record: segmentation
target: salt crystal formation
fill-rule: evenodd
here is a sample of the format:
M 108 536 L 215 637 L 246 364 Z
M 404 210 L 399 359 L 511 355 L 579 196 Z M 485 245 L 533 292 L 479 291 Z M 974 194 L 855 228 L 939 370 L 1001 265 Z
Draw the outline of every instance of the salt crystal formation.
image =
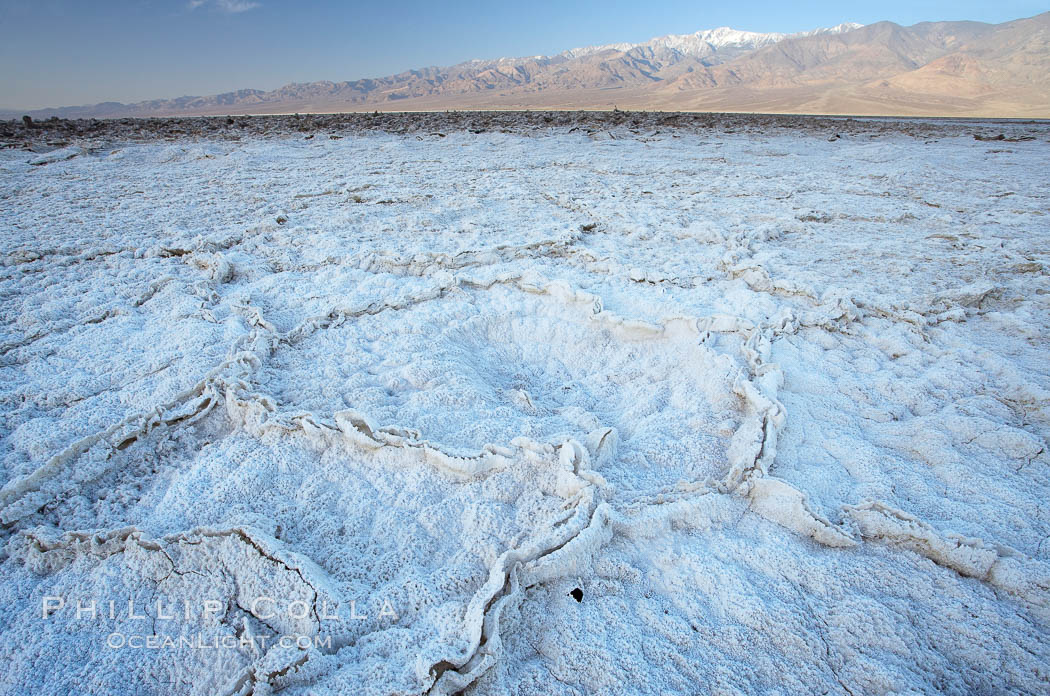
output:
M 235 141 L 223 134 L 166 141 L 92 138 L 58 147 L 0 151 L 2 261 L 0 654 L 7 668 L 0 694 L 288 694 L 1045 693 L 1050 687 L 1049 454 L 1050 127 L 1009 123 L 1010 140 L 984 143 L 963 123 L 899 127 L 852 121 L 840 137 L 784 127 L 647 130 L 524 127 L 505 133 L 276 132 Z

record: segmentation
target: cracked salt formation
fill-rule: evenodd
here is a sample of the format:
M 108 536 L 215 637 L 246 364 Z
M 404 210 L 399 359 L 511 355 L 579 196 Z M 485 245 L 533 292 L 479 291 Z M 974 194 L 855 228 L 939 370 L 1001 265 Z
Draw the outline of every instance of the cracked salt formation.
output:
M 556 460 L 513 463 L 472 484 L 454 481 L 420 461 L 413 468 L 397 450 L 363 454 L 337 434 L 319 438 L 316 432 L 257 440 L 202 421 L 198 435 L 212 440 L 188 463 L 179 452 L 169 487 L 147 492 L 146 499 L 128 509 L 108 509 L 107 517 L 135 526 L 61 536 L 51 527 L 28 532 L 11 541 L 10 551 L 44 579 L 34 600 L 47 596 L 105 597 L 123 609 L 132 600 L 147 617 L 162 611 L 173 616 L 146 627 L 123 612 L 116 621 L 84 627 L 70 610 L 49 621 L 55 631 L 87 632 L 101 641 L 111 632 L 205 635 L 205 643 L 248 632 L 272 647 L 252 649 L 193 686 L 204 694 L 267 681 L 263 667 L 281 660 L 327 660 L 351 681 L 374 679 L 406 689 L 429 679 L 428 668 L 470 650 L 461 637 L 480 627 L 489 568 L 511 547 L 545 549 L 544 530 L 565 517 Z M 93 652 L 90 640 L 76 649 L 82 668 L 52 672 L 52 684 L 76 685 L 80 669 L 109 673 L 117 663 L 141 681 L 171 669 L 163 651 L 139 661 L 133 651 Z M 252 611 L 257 597 L 274 598 L 285 607 L 298 600 L 314 607 L 323 593 L 325 618 L 302 625 L 260 620 Z M 328 641 L 320 652 L 295 650 L 283 658 L 277 641 L 284 635 L 318 637 Z M 59 525 L 82 528 L 84 511 L 73 499 L 54 508 Z M 205 598 L 223 606 L 220 616 L 182 615 L 183 603 L 199 604 Z M 201 650 L 187 650 L 181 669 L 204 669 Z M 11 631 L 31 633 L 35 614 L 14 617 Z M 132 458 L 158 448 L 148 438 L 123 450 Z M 384 601 L 396 608 L 396 620 L 379 616 Z M 263 529 L 226 526 L 237 520 L 256 522 Z M 272 557 L 297 574 L 275 573 Z M 382 510 L 363 504 L 379 497 L 389 501 Z M 473 601 L 479 608 L 464 615 L 460 609 Z M 226 539 L 208 551 L 199 544 Z M 136 528 L 158 530 L 152 540 Z M 288 618 L 279 605 L 264 608 Z M 301 500 L 300 506 L 288 508 L 289 499 Z M 165 608 L 153 609 L 159 596 Z M 570 524 L 557 534 L 571 534 Z
M 371 423 L 408 429 L 410 440 L 424 440 L 452 454 L 468 456 L 489 446 L 510 447 L 518 437 L 556 445 L 570 438 L 595 441 L 596 470 L 614 485 L 635 489 L 720 477 L 728 467 L 726 448 L 742 417 L 741 399 L 732 390 L 739 369 L 732 359 L 700 346 L 696 329 L 687 319 L 667 328 L 624 321 L 601 310 L 599 297 L 572 295 L 571 289 L 537 294 L 500 283 L 484 289 L 455 288 L 441 297 L 404 308 L 351 318 L 277 349 L 258 375 L 259 388 L 272 396 L 279 410 L 331 414 L 347 409 L 366 414 Z
M 782 127 L 772 120 L 768 132 L 673 131 L 596 140 L 575 132 L 359 134 L 338 141 L 294 135 L 174 143 L 82 143 L 38 166 L 24 153 L 0 150 L 0 306 L 4 319 L 0 341 L 0 654 L 10 668 L 0 693 L 205 694 L 565 693 L 780 692 L 793 693 L 1046 692 L 1050 610 L 1047 332 L 1046 128 L 1036 123 L 1002 126 L 1037 138 L 989 153 L 962 124 L 850 123 L 842 139 Z M 172 640 L 156 649 L 108 648 L 112 633 Z M 96 619 L 77 618 L 76 601 L 98 599 Z

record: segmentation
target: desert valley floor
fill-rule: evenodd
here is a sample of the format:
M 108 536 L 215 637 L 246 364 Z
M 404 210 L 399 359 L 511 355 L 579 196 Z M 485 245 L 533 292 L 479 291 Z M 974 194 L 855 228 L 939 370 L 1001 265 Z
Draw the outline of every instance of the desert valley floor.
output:
M 0 651 L 0 694 L 729 694 L 1048 693 L 1050 680 L 1050 123 L 723 117 L 527 116 L 410 116 L 370 129 L 322 117 L 96 124 L 93 128 L 8 125 L 0 158 Z

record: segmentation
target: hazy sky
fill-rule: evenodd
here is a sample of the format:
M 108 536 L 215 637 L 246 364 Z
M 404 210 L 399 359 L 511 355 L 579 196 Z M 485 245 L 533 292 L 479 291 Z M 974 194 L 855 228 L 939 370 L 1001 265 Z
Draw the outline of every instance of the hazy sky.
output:
M 623 41 L 641 41 L 660 34 L 685 33 L 726 25 L 745 30 L 793 32 L 850 21 L 869 23 L 886 19 L 905 25 L 927 20 L 975 20 L 998 23 L 1050 10 L 1050 0 L 887 0 L 862 2 L 769 0 L 661 1 L 632 0 L 493 2 L 386 1 L 361 3 L 353 2 L 294 0 L 0 0 L 0 107 L 30 108 L 209 94 L 243 88 L 272 89 L 287 83 L 329 79 L 334 81 L 381 76 L 416 67 L 452 64 L 473 58 L 551 54 L 576 46 Z

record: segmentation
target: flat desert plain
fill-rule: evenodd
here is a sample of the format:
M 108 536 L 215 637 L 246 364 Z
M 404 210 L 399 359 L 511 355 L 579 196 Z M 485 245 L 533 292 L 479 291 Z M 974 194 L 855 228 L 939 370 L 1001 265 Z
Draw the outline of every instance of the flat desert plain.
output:
M 0 125 L 0 558 L 0 694 L 731 694 L 1046 693 L 1050 688 L 1050 278 L 1050 127 L 1048 123 L 539 112 L 23 123 Z

